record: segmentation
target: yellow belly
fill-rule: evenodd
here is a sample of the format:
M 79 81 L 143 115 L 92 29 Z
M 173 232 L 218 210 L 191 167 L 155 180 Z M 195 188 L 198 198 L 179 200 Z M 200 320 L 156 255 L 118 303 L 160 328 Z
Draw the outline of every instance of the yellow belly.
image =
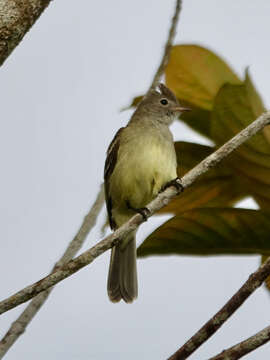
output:
M 153 199 L 167 182 L 177 177 L 176 166 L 176 158 L 174 148 L 172 143 L 168 141 L 161 141 L 157 137 L 150 138 L 146 138 L 136 139 L 136 143 L 133 147 L 128 144 L 121 147 L 116 166 L 110 180 L 110 193 L 112 194 L 113 208 L 117 210 L 123 209 L 126 205 L 127 200 L 133 208 L 142 208 Z

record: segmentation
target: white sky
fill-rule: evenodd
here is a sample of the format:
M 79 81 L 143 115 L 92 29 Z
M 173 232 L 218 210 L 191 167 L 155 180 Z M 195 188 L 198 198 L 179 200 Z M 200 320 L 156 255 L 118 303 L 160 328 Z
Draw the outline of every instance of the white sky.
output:
M 46 275 L 76 232 L 84 216 L 94 199 L 102 179 L 106 149 L 116 130 L 127 122 L 131 112 L 119 113 L 119 109 L 129 103 L 133 96 L 143 93 L 149 85 L 161 55 L 175 1 L 138 0 L 134 1 L 85 1 L 57 0 L 52 3 L 23 41 L 8 59 L 0 72 L 1 116 L 0 146 L 1 182 L 0 190 L 1 206 L 0 249 L 1 299 Z M 112 304 L 107 300 L 106 287 L 109 253 L 107 252 L 91 265 L 60 284 L 24 334 L 6 356 L 8 360 L 51 359 L 99 360 L 114 359 L 164 359 L 170 355 L 215 313 L 258 266 L 259 257 L 216 257 L 211 258 L 179 257 L 147 258 L 138 262 L 139 282 L 139 298 L 133 305 Z M 244 1 L 183 0 L 183 10 L 181 14 L 176 43 L 195 43 L 209 47 L 225 57 L 241 76 L 248 64 L 254 80 L 268 107 L 270 102 L 269 62 L 270 0 Z M 264 288 L 260 288 L 222 328 L 216 335 L 190 358 L 199 360 L 205 359 L 255 333 L 269 324 L 270 297 Z M 178 122 L 172 128 L 176 140 L 204 141 Z M 25 304 L 5 314 L 0 319 L 0 336 L 6 332 L 10 324 L 24 308 Z M 138 237 L 139 242 L 162 221 L 156 217 L 141 227 Z M 84 250 L 100 239 L 100 227 L 104 220 L 104 214 L 86 242 Z M 270 353 L 268 344 L 245 358 L 255 360 L 267 359 Z

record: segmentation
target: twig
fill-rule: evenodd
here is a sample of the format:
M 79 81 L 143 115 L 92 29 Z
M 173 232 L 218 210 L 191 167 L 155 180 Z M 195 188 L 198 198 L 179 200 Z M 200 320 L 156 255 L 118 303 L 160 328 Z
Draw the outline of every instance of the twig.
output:
M 0 65 L 4 64 L 3 63 L 12 51 L 19 43 L 27 32 L 39 17 L 44 10 L 49 4 L 51 0 L 25 0 L 15 1 L 5 0 L 1 0 L 0 3 Z
M 47 299 L 53 288 L 51 287 L 34 298 L 22 313 L 13 323 L 8 331 L 5 335 L 0 342 L 0 358 L 1 360 L 6 353 L 19 337 L 25 330 L 27 326 Z M 59 268 L 66 262 L 72 259 L 83 245 L 84 241 L 92 228 L 95 226 L 96 221 L 104 202 L 104 190 L 102 185 L 100 190 L 93 205 L 85 217 L 81 226 L 79 230 L 73 239 L 68 246 L 65 252 L 60 259 L 55 265 L 52 272 Z
M 160 80 L 160 79 L 164 72 L 166 66 L 167 66 L 169 59 L 172 45 L 176 32 L 176 28 L 178 21 L 182 5 L 182 0 L 177 0 L 174 15 L 171 21 L 171 25 L 167 41 L 165 45 L 164 52 L 161 62 L 156 72 L 151 85 L 148 91 L 155 88 Z
M 86 251 L 76 258 L 70 261 L 46 277 L 35 283 L 26 287 L 0 303 L 0 314 L 5 312 L 32 298 L 41 292 L 48 289 L 92 262 L 97 257 L 116 244 L 126 235 L 137 228 L 144 220 L 141 214 L 136 214 L 126 223 L 110 235 L 90 249 Z M 182 184 L 184 188 L 188 187 L 201 175 L 214 166 L 231 153 L 236 148 L 255 134 L 265 126 L 270 123 L 270 111 L 261 116 L 251 124 L 243 130 L 212 154 L 205 159 L 182 178 Z M 157 196 L 147 207 L 149 210 L 149 216 L 163 207 L 173 198 L 177 195 L 177 191 L 173 185 Z M 258 280 L 252 282 L 254 291 L 270 273 L 270 260 L 260 268 L 262 274 Z
M 237 360 L 261 346 L 263 345 L 270 340 L 270 326 L 269 326 L 254 335 L 243 341 L 235 345 L 228 349 L 223 351 L 219 354 L 215 356 L 210 358 L 209 360 Z

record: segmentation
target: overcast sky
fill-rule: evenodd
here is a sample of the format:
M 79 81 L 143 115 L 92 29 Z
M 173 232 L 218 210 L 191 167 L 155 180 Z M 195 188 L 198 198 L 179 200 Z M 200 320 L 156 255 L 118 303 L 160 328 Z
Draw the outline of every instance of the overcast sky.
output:
M 133 96 L 143 93 L 148 87 L 159 61 L 174 7 L 174 1 L 141 0 L 131 1 L 122 0 L 110 1 L 57 0 L 52 3 L 1 68 L 0 75 L 1 110 L 0 153 L 1 174 L 0 183 L 0 240 L 0 299 L 4 298 L 48 273 L 76 232 L 93 201 L 102 180 L 106 149 L 116 130 L 128 121 L 131 111 L 119 113 L 119 109 L 129 103 Z M 108 251 L 89 266 L 59 284 L 47 302 L 19 340 L 6 355 L 6 360 L 58 359 L 91 360 L 124 359 L 135 360 L 164 359 L 170 355 L 224 304 L 258 266 L 260 257 L 153 257 L 138 261 L 139 299 L 131 305 L 109 303 L 106 292 L 106 286 L 109 256 Z M 209 47 L 224 57 L 241 77 L 246 66 L 250 66 L 250 72 L 268 108 L 270 103 L 269 59 L 270 0 L 246 1 L 183 0 L 183 7 L 175 43 L 194 43 Z M 270 297 L 263 287 L 256 292 L 210 341 L 190 358 L 200 360 L 205 359 L 251 335 L 268 325 L 270 320 Z M 175 139 L 207 143 L 178 122 L 172 126 Z M 0 335 L 4 334 L 25 306 L 25 304 L 1 316 Z M 139 242 L 165 218 L 152 218 L 138 230 Z M 84 249 L 88 248 L 100 239 L 100 228 L 104 221 L 104 210 L 96 228 L 87 239 Z M 245 358 L 255 360 L 269 358 L 270 345 L 266 345 Z M 254 207 L 252 201 L 245 201 L 241 206 Z

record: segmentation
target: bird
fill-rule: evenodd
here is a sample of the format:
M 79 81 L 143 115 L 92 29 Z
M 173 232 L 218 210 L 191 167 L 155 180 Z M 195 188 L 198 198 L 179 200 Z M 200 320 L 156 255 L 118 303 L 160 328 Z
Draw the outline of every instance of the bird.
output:
M 156 88 L 150 90 L 140 102 L 127 125 L 118 130 L 108 148 L 104 171 L 105 198 L 110 227 L 114 231 L 129 220 L 136 213 L 141 213 L 146 220 L 147 210 L 146 205 L 157 196 L 160 191 L 171 185 L 182 188 L 177 175 L 177 162 L 172 133 L 169 128 L 173 121 L 183 112 L 189 110 L 179 104 L 178 100 L 172 91 L 161 82 Z M 132 231 L 119 243 L 112 248 L 111 253 L 107 286 L 108 297 L 113 302 L 118 302 L 122 299 L 127 303 L 131 303 L 138 297 L 138 289 L 136 255 L 136 231 Z

